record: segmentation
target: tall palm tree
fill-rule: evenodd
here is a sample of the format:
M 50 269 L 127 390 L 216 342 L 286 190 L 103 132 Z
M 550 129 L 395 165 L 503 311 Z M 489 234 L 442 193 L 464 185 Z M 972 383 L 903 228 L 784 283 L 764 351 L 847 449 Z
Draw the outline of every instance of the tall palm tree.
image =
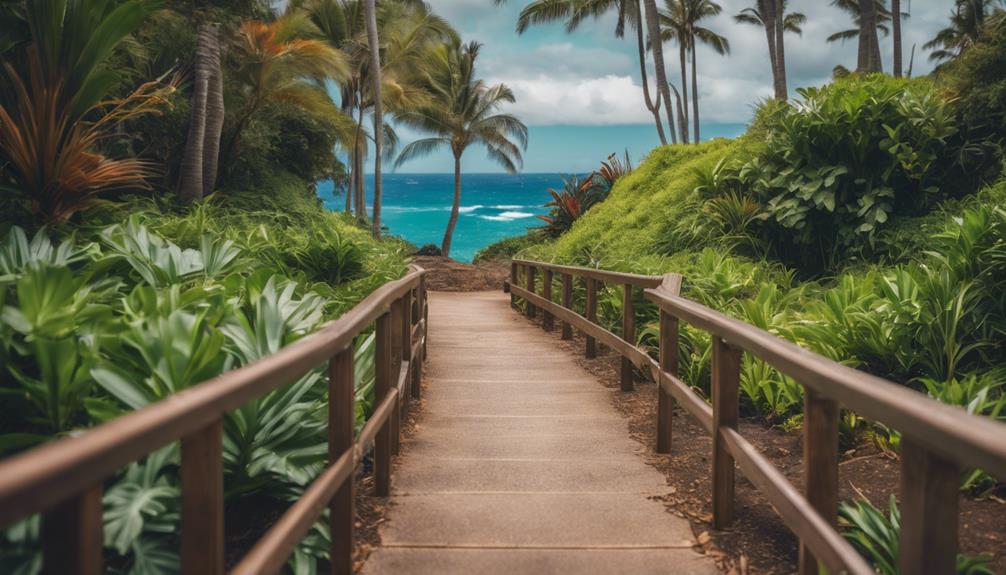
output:
M 854 27 L 834 33 L 827 37 L 827 42 L 833 42 L 857 39 L 859 43 L 857 62 L 857 71 L 876 72 L 882 71 L 882 63 L 877 36 L 878 31 L 886 37 L 890 34 L 890 24 L 892 20 L 892 12 L 887 8 L 885 0 L 873 0 L 869 2 L 862 2 L 858 0 L 832 0 L 832 5 L 837 7 L 849 14 L 853 21 Z M 864 34 L 864 30 L 871 31 Z
M 857 71 L 862 72 L 882 72 L 882 64 L 877 33 L 878 15 L 878 4 L 870 0 L 859 0 L 860 12 L 860 24 Z
M 729 41 L 724 37 L 701 25 L 702 20 L 722 13 L 722 7 L 711 0 L 665 0 L 666 11 L 661 12 L 662 40 L 675 39 L 679 42 L 682 65 L 683 98 L 687 109 L 687 83 L 684 71 L 686 50 L 691 55 L 692 109 L 693 137 L 697 144 L 700 140 L 700 131 L 697 76 L 697 45 L 701 43 L 708 46 L 721 55 L 729 53 Z M 685 118 L 686 124 L 688 116 L 686 111 Z M 687 126 L 682 132 L 687 133 Z
M 477 41 L 462 45 L 458 42 L 430 48 L 424 69 L 432 98 L 428 104 L 419 108 L 398 113 L 395 118 L 404 124 L 434 135 L 412 142 L 403 148 L 396 162 L 396 168 L 414 158 L 425 156 L 446 146 L 450 149 L 454 159 L 454 193 L 451 213 L 441 247 L 444 256 L 449 256 L 452 239 L 459 213 L 461 197 L 461 160 L 464 153 L 471 145 L 478 144 L 484 146 L 490 158 L 510 173 L 515 173 L 522 164 L 522 152 L 527 146 L 528 132 L 526 127 L 516 116 L 498 111 L 501 105 L 516 101 L 512 91 L 503 84 L 489 86 L 476 76 L 475 65 L 481 46 Z
M 376 10 L 376 0 L 365 0 L 365 14 L 367 35 L 370 57 L 370 69 L 377 72 L 371 74 L 371 86 L 373 97 L 373 115 L 375 156 L 374 165 L 374 192 L 372 226 L 372 233 L 375 238 L 380 236 L 381 227 L 380 218 L 382 195 L 381 161 L 383 132 L 383 110 L 381 78 L 380 43 L 378 34 Z
M 892 18 L 893 54 L 893 77 L 900 78 L 903 74 L 902 36 L 901 25 L 902 21 L 901 12 L 901 0 L 892 0 L 891 8 Z
M 674 122 L 671 103 L 670 86 L 666 76 L 663 54 L 663 43 L 660 37 L 659 12 L 655 0 L 642 0 L 644 7 L 645 20 L 650 44 L 650 48 L 653 54 L 657 87 L 664 104 L 668 127 L 671 134 L 672 143 L 677 143 L 674 126 Z
M 755 6 L 743 9 L 734 18 L 736 22 L 760 26 L 764 28 L 766 35 L 772 73 L 775 97 L 780 100 L 787 100 L 788 92 L 783 34 L 787 32 L 792 32 L 802 36 L 802 26 L 806 21 L 806 15 L 796 12 L 786 14 L 787 0 L 756 0 Z M 780 19 L 782 23 L 781 28 L 779 24 Z
M 179 175 L 179 197 L 183 203 L 192 203 L 212 192 L 216 184 L 219 161 L 220 142 L 224 121 L 224 107 L 219 30 L 215 24 L 204 23 L 199 26 L 194 61 L 194 76 L 189 127 Z
M 931 50 L 930 59 L 934 61 L 943 61 L 953 59 L 982 36 L 989 18 L 993 14 L 1002 14 L 1003 10 L 994 5 L 1002 3 L 997 0 L 957 0 L 950 18 L 950 25 L 939 31 L 931 41 L 924 44 L 923 48 Z
M 640 0 L 535 0 L 524 7 L 519 15 L 516 27 L 518 34 L 522 34 L 533 25 L 563 21 L 568 34 L 577 29 L 582 22 L 589 18 L 597 19 L 613 10 L 617 13 L 615 36 L 621 39 L 624 35 L 624 30 L 627 24 L 635 30 L 642 88 L 646 108 L 654 116 L 654 122 L 661 144 L 667 143 L 660 114 L 661 98 L 659 90 L 655 99 L 650 94 L 646 62 L 646 46 L 644 39 L 642 9 Z
M 239 63 L 231 82 L 237 89 L 243 100 L 224 148 L 224 158 L 232 161 L 242 133 L 257 112 L 270 103 L 278 101 L 292 102 L 309 112 L 331 121 L 344 132 L 351 127 L 351 121 L 339 110 L 321 83 L 327 79 L 343 82 L 350 73 L 343 53 L 324 42 L 306 38 L 315 33 L 314 27 L 302 11 L 290 11 L 273 22 L 245 21 L 240 26 L 232 52 Z
M 374 107 L 372 52 L 368 44 L 362 0 L 306 0 L 296 5 L 303 7 L 320 32 L 319 37 L 344 53 L 350 68 L 349 77 L 339 85 L 343 113 L 356 118 L 356 130 L 348 144 L 350 175 L 350 185 L 346 200 L 346 211 L 350 212 L 355 202 L 357 217 L 365 218 L 364 160 L 368 152 L 368 142 L 373 141 L 373 133 L 364 126 L 365 115 Z M 426 49 L 431 45 L 452 40 L 458 36 L 451 26 L 422 2 L 381 2 L 376 11 L 380 53 L 381 100 L 384 108 L 393 109 L 419 105 L 425 97 L 419 77 L 416 73 Z M 395 135 L 390 125 L 384 124 L 382 131 L 382 161 L 394 151 Z

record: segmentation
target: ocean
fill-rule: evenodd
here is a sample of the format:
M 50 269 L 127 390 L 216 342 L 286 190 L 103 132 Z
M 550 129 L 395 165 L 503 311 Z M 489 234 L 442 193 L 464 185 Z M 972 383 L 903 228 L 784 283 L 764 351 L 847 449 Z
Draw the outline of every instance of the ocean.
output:
M 543 206 L 550 200 L 547 188 L 562 188 L 562 174 L 471 174 L 462 174 L 462 192 L 459 218 L 452 242 L 451 257 L 459 261 L 470 262 L 478 250 L 501 239 L 526 233 L 528 229 L 545 224 L 535 216 L 547 214 L 549 210 Z M 417 174 L 392 173 L 383 175 L 383 197 L 382 222 L 391 232 L 418 246 L 432 243 L 439 247 L 449 218 L 453 193 L 453 174 Z M 344 210 L 344 194 L 333 195 L 332 183 L 319 183 L 318 193 L 329 210 Z M 366 187 L 368 194 L 368 212 L 372 204 L 373 177 L 368 174 Z

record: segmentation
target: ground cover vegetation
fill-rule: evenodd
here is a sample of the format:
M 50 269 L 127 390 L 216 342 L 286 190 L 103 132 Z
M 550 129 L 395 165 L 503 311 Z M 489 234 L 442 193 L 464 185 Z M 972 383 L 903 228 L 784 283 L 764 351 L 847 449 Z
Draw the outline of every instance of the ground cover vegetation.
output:
M 795 101 L 764 101 L 747 133 L 738 139 L 656 149 L 590 209 L 554 233 L 540 233 L 490 246 L 483 257 L 515 250 L 518 257 L 647 274 L 683 273 L 684 295 L 845 364 L 885 377 L 978 415 L 1006 420 L 1006 360 L 1000 342 L 1006 326 L 1006 310 L 1001 297 L 1006 258 L 1006 180 L 1003 176 L 1002 76 L 992 68 L 1001 64 L 1006 27 L 992 17 L 970 46 L 959 51 L 931 77 L 907 80 L 876 74 L 851 74 L 821 88 L 801 89 Z M 802 386 L 758 360 L 745 357 L 741 377 L 743 414 L 788 431 L 800 427 Z M 892 572 L 890 558 L 898 527 L 896 501 L 887 515 L 865 500 L 845 503 L 842 514 L 848 538 L 884 572 Z M 687 327 L 680 334 L 680 375 L 702 395 L 709 395 L 711 349 L 708 335 Z M 847 449 L 869 442 L 896 457 L 899 433 L 845 411 L 841 423 L 841 443 Z M 967 497 L 1002 497 L 1003 484 L 977 470 L 967 470 L 961 486 Z M 641 298 L 636 302 L 639 343 L 657 352 L 657 311 Z M 598 316 L 618 334 L 622 292 L 615 286 L 598 294 Z M 987 557 L 961 557 L 960 572 L 988 572 Z M 585 293 L 577 288 L 574 303 L 582 306 Z

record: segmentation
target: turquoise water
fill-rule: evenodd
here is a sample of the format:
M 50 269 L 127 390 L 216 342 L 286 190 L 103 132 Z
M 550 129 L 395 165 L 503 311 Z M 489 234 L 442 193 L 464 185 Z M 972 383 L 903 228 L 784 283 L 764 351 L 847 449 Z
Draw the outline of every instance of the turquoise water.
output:
M 461 210 L 452 243 L 451 258 L 469 263 L 478 250 L 500 239 L 523 234 L 530 228 L 544 224 L 535 216 L 549 213 L 543 206 L 550 198 L 546 189 L 562 187 L 562 174 L 463 174 Z M 411 174 L 393 173 L 383 175 L 383 196 L 382 221 L 391 232 L 418 246 L 432 243 L 440 246 L 450 213 L 453 191 L 453 174 Z M 345 196 L 333 196 L 331 183 L 321 183 L 318 192 L 328 209 L 344 210 Z M 367 176 L 368 208 L 373 204 L 369 193 L 373 187 L 373 176 Z

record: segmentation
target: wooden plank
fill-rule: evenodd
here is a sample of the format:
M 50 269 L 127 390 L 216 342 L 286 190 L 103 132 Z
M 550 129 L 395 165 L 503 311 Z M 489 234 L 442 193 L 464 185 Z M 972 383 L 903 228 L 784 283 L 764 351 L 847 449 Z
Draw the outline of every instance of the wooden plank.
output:
M 816 510 L 819 515 L 833 527 L 837 525 L 838 494 L 839 430 L 839 407 L 837 403 L 822 397 L 812 390 L 808 389 L 804 393 L 803 446 L 804 488 L 807 501 Z M 799 572 L 803 575 L 816 575 L 820 572 L 818 563 L 806 542 L 801 542 L 799 561 Z
M 899 548 L 899 572 L 923 575 L 954 573 L 958 548 L 958 520 L 960 473 L 956 464 L 929 451 L 907 436 L 903 436 L 901 442 L 901 532 Z
M 684 298 L 668 296 L 660 291 L 650 289 L 645 292 L 648 299 L 680 319 L 721 338 L 761 359 L 820 394 L 863 416 L 883 423 L 913 437 L 920 443 L 945 458 L 956 462 L 959 467 L 978 467 L 996 477 L 1006 480 L 1006 424 L 984 417 L 969 415 L 961 408 L 943 404 L 905 386 L 876 377 L 830 360 L 785 340 Z
M 213 423 L 195 433 L 181 439 L 181 571 L 187 575 L 218 575 L 224 573 L 224 504 L 223 481 L 223 419 L 218 419 Z
M 78 494 L 58 504 L 43 515 L 42 526 L 43 572 L 48 575 L 71 573 L 82 575 L 100 575 L 104 573 L 103 562 L 103 525 L 102 486 L 98 485 Z
M 562 291 L 561 304 L 563 308 L 572 309 L 573 276 L 567 273 L 562 275 Z M 562 321 L 562 334 L 561 338 L 564 340 L 572 340 L 572 325 L 567 321 Z
M 723 439 L 723 429 L 737 429 L 739 414 L 739 377 L 742 352 L 728 345 L 718 337 L 713 337 L 712 360 L 712 393 L 714 437 L 712 463 L 712 495 L 714 527 L 719 530 L 729 527 L 733 520 L 735 489 L 735 469 L 734 460 Z
M 873 570 L 851 545 L 821 516 L 775 466 L 769 461 L 735 429 L 725 427 L 720 434 L 726 447 L 734 457 L 741 471 L 767 499 L 789 528 L 803 540 L 830 572 L 863 575 L 873 575 Z
M 122 416 L 79 435 L 62 439 L 5 459 L 0 465 L 0 529 L 34 513 L 48 509 L 74 495 L 99 483 L 126 465 L 180 438 L 200 431 L 230 411 L 281 386 L 295 381 L 346 347 L 360 331 L 367 327 L 385 310 L 390 302 L 423 281 L 424 270 L 413 265 L 409 275 L 381 286 L 359 304 L 317 332 L 303 338 L 265 358 L 173 395 L 170 401 L 162 401 Z
M 525 279 L 526 283 L 525 287 L 528 292 L 532 293 L 536 293 L 535 282 L 536 268 L 532 265 L 525 265 Z M 536 310 L 534 305 L 530 301 L 526 301 L 526 316 L 531 319 L 536 318 Z
M 375 377 L 375 404 L 382 403 L 389 394 L 396 382 L 392 379 L 392 320 L 390 312 L 378 318 L 376 324 Z M 390 495 L 390 482 L 391 460 L 393 446 L 392 439 L 392 420 L 398 403 L 394 403 L 392 411 L 388 422 L 377 429 L 374 446 L 374 468 L 375 496 L 384 497 Z
M 421 363 L 425 363 L 427 359 L 427 350 L 428 340 L 427 335 L 429 327 L 429 317 L 428 296 L 425 281 L 425 274 L 419 278 L 419 287 L 421 302 L 421 313 L 423 325 L 423 351 L 421 359 Z
M 679 343 L 678 320 L 666 312 L 660 310 L 660 338 L 659 342 L 660 356 L 660 370 L 677 377 L 678 365 L 678 347 Z M 662 385 L 658 385 L 657 430 L 656 453 L 670 453 L 672 442 L 673 407 L 674 407 L 673 397 Z
M 596 313 L 597 305 L 597 281 L 589 277 L 585 278 L 587 294 L 585 308 L 585 317 L 588 322 L 592 324 L 596 324 L 597 317 Z M 592 359 L 596 357 L 596 343 L 594 337 L 586 333 L 585 358 Z
M 622 320 L 622 339 L 631 345 L 635 347 L 635 312 L 633 298 L 633 285 L 628 283 L 623 285 Z M 634 387 L 634 367 L 632 362 L 624 356 L 621 360 L 620 387 L 622 391 L 632 391 Z
M 328 373 L 329 377 L 328 391 L 329 397 L 328 422 L 328 458 L 329 466 L 334 465 L 347 452 L 352 454 L 355 430 L 355 404 L 354 348 L 352 346 L 338 354 L 330 361 Z M 330 555 L 333 575 L 351 575 L 353 571 L 353 526 L 355 521 L 354 500 L 354 482 L 351 478 L 341 484 L 329 504 L 330 515 L 329 522 L 331 537 Z
M 552 301 L 552 292 L 553 274 L 552 270 L 546 268 L 543 272 L 543 288 L 542 297 L 547 300 Z M 543 309 L 543 321 L 542 326 L 545 331 L 552 331 L 554 327 L 554 316 L 547 309 Z
M 615 272 L 593 268 L 570 266 L 520 259 L 512 260 L 521 265 L 532 265 L 558 273 L 570 274 L 577 277 L 595 279 L 603 283 L 620 284 L 630 283 L 636 287 L 647 288 L 656 288 L 663 282 L 663 276 L 651 276 L 619 272 Z

